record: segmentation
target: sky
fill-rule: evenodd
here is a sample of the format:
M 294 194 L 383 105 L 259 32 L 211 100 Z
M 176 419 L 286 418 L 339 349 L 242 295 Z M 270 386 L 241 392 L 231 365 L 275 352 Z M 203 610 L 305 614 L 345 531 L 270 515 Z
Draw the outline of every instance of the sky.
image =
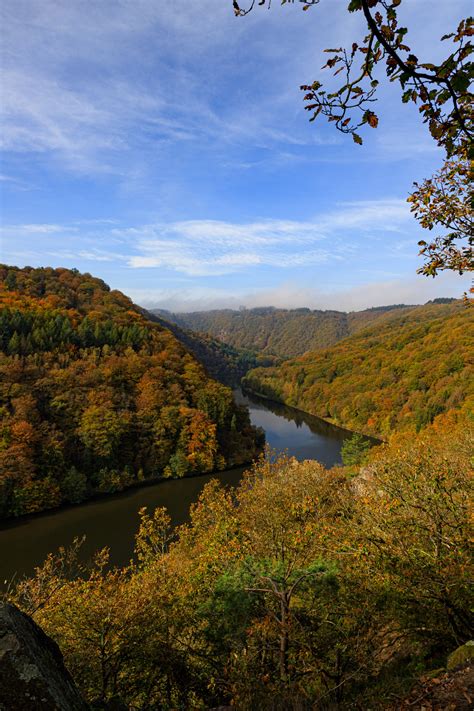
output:
M 99 277 L 143 305 L 180 310 L 265 305 L 353 310 L 393 303 L 422 303 L 438 296 L 459 296 L 469 287 L 465 279 L 450 273 L 431 280 L 415 273 L 421 265 L 417 242 L 426 236 L 409 211 L 406 198 L 414 181 L 430 176 L 441 164 L 443 158 L 412 105 L 402 105 L 398 86 L 384 83 L 376 110 L 380 119 L 379 129 L 366 129 L 362 148 L 322 119 L 309 124 L 299 85 L 331 77 L 322 71 L 325 47 L 349 46 L 364 36 L 363 16 L 346 10 L 348 0 L 328 0 L 304 13 L 298 3 L 257 9 L 244 18 L 235 18 L 230 0 L 3 0 L 1 8 L 1 158 L 0 173 L 1 229 L 0 261 L 8 264 L 75 268 Z M 447 52 L 438 40 L 471 11 L 467 0 L 404 0 L 398 15 L 410 29 L 406 41 L 423 61 L 437 61 Z

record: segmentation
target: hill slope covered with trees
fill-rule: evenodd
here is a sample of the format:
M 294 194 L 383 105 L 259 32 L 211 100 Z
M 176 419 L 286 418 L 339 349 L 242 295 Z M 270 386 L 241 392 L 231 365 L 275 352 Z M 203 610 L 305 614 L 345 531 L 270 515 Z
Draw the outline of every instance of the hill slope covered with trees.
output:
M 277 365 L 280 361 L 279 357 L 260 355 L 253 351 L 236 348 L 204 332 L 198 332 L 179 325 L 176 320 L 172 320 L 173 315 L 167 312 L 149 311 L 144 311 L 145 315 L 152 320 L 160 324 L 171 331 L 176 337 L 196 358 L 205 368 L 211 377 L 228 386 L 235 387 L 239 385 L 242 378 L 250 369 L 261 366 Z
M 1 267 L 0 272 L 0 349 L 0 406 L 2 416 L 0 438 L 0 516 L 18 515 L 53 507 L 63 502 L 78 502 L 97 492 L 112 492 L 149 478 L 213 471 L 249 462 L 256 453 L 258 435 L 250 424 L 247 411 L 235 405 L 231 390 L 209 378 L 204 369 L 167 329 L 146 319 L 139 308 L 119 291 L 111 291 L 105 282 L 74 270 Z
M 348 312 L 313 310 L 308 308 L 290 309 L 279 309 L 271 307 L 244 309 L 238 311 L 227 309 L 175 314 L 154 309 L 153 313 L 184 328 L 202 333 L 206 333 L 235 348 L 285 358 L 301 355 L 306 352 L 330 346 L 378 320 L 394 310 L 415 308 L 397 304 L 396 306 L 372 308 L 359 312 Z
M 51 555 L 33 579 L 21 583 L 12 596 L 59 644 L 68 666 L 86 699 L 104 709 L 109 701 L 128 709 L 208 709 L 224 706 L 249 711 L 282 711 L 306 709 L 385 709 L 421 708 L 401 701 L 418 675 L 429 672 L 438 679 L 450 653 L 473 637 L 469 509 L 472 487 L 471 464 L 473 426 L 448 421 L 439 430 L 435 424 L 414 437 L 409 433 L 394 435 L 390 444 L 373 449 L 358 476 L 351 479 L 343 469 L 326 470 L 316 461 L 297 462 L 283 457 L 276 462 L 264 461 L 246 475 L 236 492 L 229 492 L 215 480 L 207 485 L 198 504 L 193 506 L 190 523 L 172 533 L 166 510 L 143 511 L 133 564 L 123 569 L 107 570 L 107 550 L 97 556 L 95 568 L 86 572 L 76 569 L 72 555 Z M 446 705 L 431 708 L 471 708 Z
M 244 386 L 265 396 L 331 420 L 340 425 L 375 436 L 386 436 L 394 430 L 418 430 L 431 422 L 439 414 L 447 411 L 474 408 L 474 375 L 472 353 L 474 337 L 474 310 L 458 302 L 445 304 L 434 303 L 413 309 L 393 312 L 371 326 L 328 349 L 310 353 L 274 368 L 260 368 L 249 372 L 243 381 Z

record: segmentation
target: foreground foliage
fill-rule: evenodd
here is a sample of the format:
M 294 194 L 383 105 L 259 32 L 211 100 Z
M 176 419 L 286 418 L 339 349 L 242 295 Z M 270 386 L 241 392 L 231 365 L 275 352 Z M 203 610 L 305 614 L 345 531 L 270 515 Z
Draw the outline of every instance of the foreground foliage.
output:
M 407 311 L 394 312 L 383 320 L 326 350 L 310 353 L 274 368 L 258 369 L 249 372 L 242 382 L 248 389 L 315 415 L 332 419 L 335 423 L 370 435 L 387 436 L 393 431 L 422 429 L 441 413 L 468 411 L 474 409 L 474 376 L 472 358 L 472 344 L 474 337 L 474 310 L 459 302 L 430 304 Z
M 464 160 L 447 160 L 441 169 L 430 178 L 423 181 L 420 185 L 415 182 L 415 190 L 408 199 L 411 204 L 411 210 L 422 226 L 430 231 L 435 228 L 449 231 L 442 236 L 438 236 L 428 241 L 423 240 L 419 242 L 420 252 L 425 258 L 425 265 L 417 271 L 427 276 L 436 276 L 439 270 L 452 270 L 461 273 L 474 270 L 474 230 L 472 181 L 474 177 L 472 166 L 466 156 Z
M 0 267 L 0 415 L 0 517 L 34 512 L 66 502 L 76 503 L 96 492 L 113 492 L 148 478 L 214 471 L 251 461 L 256 452 L 257 433 L 250 425 L 247 411 L 235 405 L 231 390 L 209 378 L 201 365 L 190 355 L 167 329 L 146 319 L 135 305 L 119 291 L 112 291 L 101 281 L 73 270 Z
M 201 709 L 231 703 L 240 709 L 373 708 L 393 707 L 393 700 L 424 670 L 443 666 L 450 651 L 472 637 L 473 623 L 470 607 L 471 552 L 469 546 L 469 499 L 472 489 L 473 426 L 448 423 L 429 428 L 415 439 L 405 433 L 373 451 L 357 477 L 349 479 L 341 468 L 328 471 L 314 461 L 300 463 L 284 457 L 256 465 L 233 494 L 212 481 L 191 511 L 191 522 L 172 533 L 165 510 L 141 511 L 142 525 L 137 536 L 136 557 L 126 569 L 107 570 L 105 551 L 98 555 L 93 567 L 74 576 L 65 554 L 50 557 L 34 578 L 19 585 L 13 597 L 59 642 L 69 667 L 87 699 L 101 705 L 118 696 L 128 708 Z

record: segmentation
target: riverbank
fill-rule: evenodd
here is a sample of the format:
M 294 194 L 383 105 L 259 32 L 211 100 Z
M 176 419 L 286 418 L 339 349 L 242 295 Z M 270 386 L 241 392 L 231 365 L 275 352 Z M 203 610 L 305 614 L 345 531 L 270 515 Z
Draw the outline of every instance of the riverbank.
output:
M 326 423 L 332 427 L 336 428 L 347 434 L 359 434 L 366 438 L 374 443 L 374 445 L 386 443 L 387 440 L 342 426 L 332 418 L 323 417 L 288 404 L 284 401 L 269 397 L 246 386 L 241 386 L 241 389 L 244 394 L 248 394 L 255 398 L 259 398 L 269 403 L 280 405 L 312 418 Z
M 201 477 L 218 476 L 224 471 L 230 471 L 244 469 L 252 465 L 257 458 L 264 450 L 263 447 L 254 459 L 242 463 L 229 469 L 223 470 L 216 469 L 209 472 L 195 472 L 187 474 L 182 477 L 171 477 L 161 476 L 134 481 L 120 489 L 108 492 L 95 491 L 89 496 L 77 502 L 62 502 L 61 504 L 42 509 L 38 511 L 18 515 L 0 519 L 0 532 L 15 525 L 16 523 L 35 519 L 43 516 L 47 516 L 59 511 L 73 509 L 91 504 L 103 500 L 112 500 L 116 497 L 121 497 L 132 491 L 149 487 L 153 487 L 166 482 L 180 481 L 186 479 L 192 479 Z
M 145 506 L 151 511 L 158 507 L 166 507 L 173 527 L 189 521 L 190 507 L 198 500 L 204 486 L 214 478 L 224 486 L 233 487 L 238 485 L 248 464 L 232 469 L 174 479 L 163 478 L 143 481 L 122 491 L 97 496 L 80 504 L 66 506 L 4 520 L 0 526 L 0 581 L 9 580 L 14 576 L 32 575 L 36 567 L 42 564 L 48 554 L 56 552 L 59 547 L 69 547 L 75 538 L 87 537 L 80 551 L 82 563 L 90 560 L 97 550 L 107 547 L 110 551 L 110 566 L 126 566 L 133 554 L 135 536 L 139 523 L 138 510 Z M 248 407 L 252 424 L 265 430 L 268 445 L 274 452 L 284 452 L 300 460 L 316 459 L 329 468 L 341 463 L 341 446 L 351 434 L 324 421 L 280 404 L 247 395 L 238 390 L 235 394 L 236 400 Z

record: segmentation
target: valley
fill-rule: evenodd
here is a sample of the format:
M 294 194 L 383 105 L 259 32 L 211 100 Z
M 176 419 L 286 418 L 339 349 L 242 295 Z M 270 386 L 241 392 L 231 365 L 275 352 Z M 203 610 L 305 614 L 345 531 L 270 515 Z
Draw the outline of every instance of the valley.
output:
M 2 4 L 0 244 L 0 711 L 471 711 L 474 707 L 473 512 L 474 490 L 474 303 L 473 138 L 474 21 L 469 0 L 344 0 L 231 0 L 207 2 L 4 0 Z
M 189 476 L 178 479 L 170 479 L 109 495 L 81 505 L 63 508 L 57 511 L 10 521 L 0 527 L 0 580 L 4 589 L 13 580 L 33 574 L 35 567 L 41 564 L 50 552 L 57 552 L 61 546 L 71 546 L 75 538 L 86 537 L 79 554 L 83 563 L 90 561 L 96 551 L 106 547 L 110 550 L 110 565 L 125 566 L 133 555 L 135 536 L 139 523 L 138 510 L 145 506 L 152 510 L 158 507 L 166 507 L 174 527 L 189 521 L 190 506 L 197 502 L 204 486 L 214 478 L 226 487 L 237 486 L 246 467 L 239 467 L 212 474 Z M 341 446 L 351 433 L 282 405 L 265 401 L 238 390 L 233 393 L 238 404 L 248 408 L 252 425 L 265 430 L 266 442 L 274 454 L 285 451 L 299 460 L 318 459 L 328 467 L 341 464 Z
M 322 665 L 314 695 L 336 694 L 341 687 L 324 684 L 326 672 L 344 688 L 340 709 L 362 698 L 369 708 L 381 696 L 386 710 L 394 689 L 410 689 L 405 659 L 428 670 L 445 663 L 446 655 L 470 636 L 468 512 L 471 484 L 474 311 L 458 300 L 440 299 L 421 306 L 397 306 L 352 313 L 265 309 L 192 315 L 151 314 L 96 278 L 73 270 L 0 267 L 2 309 L 0 485 L 0 574 L 3 597 L 31 615 L 59 645 L 85 699 L 121 697 L 127 708 L 146 708 L 149 700 L 184 699 L 182 708 L 206 708 L 229 698 L 229 692 L 208 688 L 214 672 L 237 695 L 244 710 L 277 692 L 287 708 L 289 688 L 300 688 L 296 670 Z M 285 676 L 259 686 L 262 670 L 284 666 Z M 155 683 L 144 699 L 143 680 L 151 677 Z M 240 670 L 251 653 L 255 668 Z M 384 641 L 387 629 L 397 642 Z M 362 669 L 353 681 L 354 665 Z

